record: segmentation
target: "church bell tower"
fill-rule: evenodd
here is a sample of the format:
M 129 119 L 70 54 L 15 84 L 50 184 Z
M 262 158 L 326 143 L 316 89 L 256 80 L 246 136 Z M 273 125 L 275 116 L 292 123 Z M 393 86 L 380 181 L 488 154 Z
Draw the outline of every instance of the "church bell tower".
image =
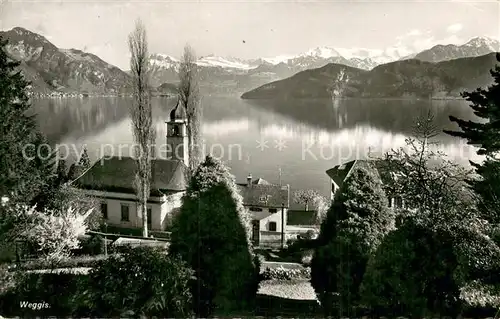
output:
M 169 121 L 166 122 L 167 134 L 166 138 L 167 148 L 167 159 L 182 161 L 187 166 L 189 166 L 189 140 L 187 132 L 187 117 L 183 106 L 179 106 L 179 100 L 177 104 L 171 111 Z

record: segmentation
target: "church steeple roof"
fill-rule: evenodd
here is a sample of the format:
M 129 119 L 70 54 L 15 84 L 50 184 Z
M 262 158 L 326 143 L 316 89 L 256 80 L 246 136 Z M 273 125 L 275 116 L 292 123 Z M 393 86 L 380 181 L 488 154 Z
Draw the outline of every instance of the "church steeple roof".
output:
M 175 107 L 171 110 L 170 115 L 170 121 L 183 120 L 187 119 L 187 118 L 184 106 L 182 105 L 180 105 L 180 99 L 179 99 Z

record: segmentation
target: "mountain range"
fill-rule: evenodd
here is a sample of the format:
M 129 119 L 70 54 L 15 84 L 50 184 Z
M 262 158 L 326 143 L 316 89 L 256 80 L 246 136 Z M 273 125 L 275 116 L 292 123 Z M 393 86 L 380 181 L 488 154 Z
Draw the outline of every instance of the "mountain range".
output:
M 490 53 L 482 56 L 462 58 L 437 62 L 430 62 L 413 59 L 402 60 L 380 65 L 369 71 L 336 64 L 329 64 L 323 67 L 300 72 L 289 78 L 269 83 L 243 94 L 242 99 L 281 99 L 349 97 L 354 98 L 440 98 L 459 97 L 462 91 L 468 91 L 488 85 L 493 81 L 489 72 L 497 62 L 497 53 Z
M 232 57 L 204 56 L 197 60 L 201 89 L 211 92 L 245 92 L 271 82 L 287 78 L 306 70 L 317 69 L 331 64 L 342 65 L 353 72 L 364 73 L 375 70 L 381 66 L 396 61 L 409 58 L 432 62 L 478 56 L 497 51 L 500 46 L 498 41 L 484 37 L 477 37 L 460 46 L 452 45 L 439 45 L 409 57 L 406 50 L 394 47 L 383 50 L 359 49 L 346 49 L 326 47 L 319 47 L 294 56 L 282 56 L 271 58 L 262 58 L 245 60 Z M 46 93 L 55 91 L 68 92 L 87 92 L 93 94 L 118 94 L 130 92 L 130 73 L 104 61 L 97 56 L 77 49 L 62 49 L 57 47 L 41 35 L 20 27 L 16 27 L 8 31 L 0 31 L 0 35 L 8 40 L 7 53 L 13 58 L 21 61 L 21 69 L 27 80 L 32 81 L 32 91 Z M 169 55 L 163 54 L 151 54 L 149 59 L 152 70 L 152 85 L 158 88 L 160 93 L 172 93 L 174 83 L 178 81 L 179 60 Z

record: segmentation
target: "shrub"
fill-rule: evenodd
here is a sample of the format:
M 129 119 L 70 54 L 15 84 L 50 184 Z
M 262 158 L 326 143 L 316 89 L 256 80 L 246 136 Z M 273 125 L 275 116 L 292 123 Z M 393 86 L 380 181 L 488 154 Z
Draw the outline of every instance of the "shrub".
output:
M 69 256 L 72 250 L 79 248 L 80 242 L 79 238 L 87 231 L 86 218 L 92 213 L 93 208 L 83 211 L 79 206 L 69 207 L 64 210 L 50 210 L 38 211 L 34 205 L 32 208 L 22 207 L 18 207 L 22 211 L 19 213 L 25 216 L 26 223 L 18 224 L 19 232 L 25 240 L 36 245 L 41 253 L 48 259 L 53 260 L 57 260 Z
M 431 315 L 448 315 L 456 311 L 460 313 L 460 302 L 458 302 L 459 288 L 454 279 L 454 270 L 457 264 L 456 258 L 453 252 L 453 244 L 449 237 L 431 230 L 423 225 L 419 225 L 409 220 L 397 230 L 388 235 L 368 263 L 361 290 L 364 303 L 375 311 L 400 315 L 424 316 Z
M 310 250 L 306 251 L 302 254 L 301 263 L 304 265 L 310 266 L 314 254 L 314 250 Z
M 91 315 L 101 317 L 124 316 L 136 316 L 140 315 L 166 317 L 188 317 L 191 312 L 191 294 L 188 289 L 193 273 L 184 262 L 168 256 L 158 248 L 146 247 L 130 248 L 121 256 L 112 256 L 97 267 L 91 270 L 88 277 L 81 277 L 80 289 L 75 298 L 75 304 L 79 306 L 76 313 L 83 315 Z
M 384 236 L 394 228 L 394 214 L 387 206 L 387 201 L 377 169 L 371 164 L 367 162 L 357 162 L 358 167 L 354 167 L 352 173 L 345 181 L 328 212 L 321 226 L 321 231 L 317 240 L 317 245 L 311 261 L 311 282 L 320 300 L 325 311 L 325 315 L 339 315 L 333 312 L 338 307 L 334 303 L 340 302 L 340 309 L 349 310 L 359 302 L 359 289 L 369 256 L 376 248 Z M 332 298 L 333 295 L 337 296 L 335 302 Z
M 98 235 L 99 236 L 90 236 L 83 238 L 80 242 L 80 249 L 74 252 L 75 254 L 82 255 L 96 255 L 103 254 L 104 252 L 104 240 L 102 236 Z
M 259 283 L 259 261 L 253 252 L 250 242 L 251 229 L 249 212 L 244 209 L 241 196 L 237 192 L 233 177 L 222 163 L 208 156 L 204 163 L 200 165 L 191 180 L 180 211 L 172 224 L 171 244 L 169 249 L 171 254 L 177 254 L 195 270 L 197 280 L 192 289 L 195 300 L 195 310 L 198 316 L 207 317 L 216 310 L 220 313 L 252 309 Z
M 74 294 L 77 290 L 78 280 L 83 275 L 52 273 L 29 273 L 17 272 L 14 276 L 15 285 L 5 292 L 0 297 L 0 308 L 5 316 L 38 317 L 54 316 L 63 317 L 71 315 L 73 310 L 73 298 Z M 26 302 L 39 304 L 39 309 L 30 308 L 25 304 Z
M 262 275 L 262 280 L 285 280 L 306 279 L 310 279 L 310 268 L 290 269 L 281 266 L 277 268 L 273 268 L 267 267 L 264 271 Z

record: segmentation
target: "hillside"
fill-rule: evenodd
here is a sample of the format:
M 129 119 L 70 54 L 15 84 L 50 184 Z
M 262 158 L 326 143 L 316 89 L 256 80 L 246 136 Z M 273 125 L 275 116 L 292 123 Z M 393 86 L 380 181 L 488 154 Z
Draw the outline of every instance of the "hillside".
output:
M 117 94 L 127 91 L 129 76 L 118 68 L 107 63 L 95 55 L 75 49 L 59 49 L 44 37 L 23 28 L 17 27 L 5 32 L 0 32 L 1 36 L 9 41 L 6 48 L 7 54 L 13 58 L 22 62 L 21 70 L 25 77 L 32 82 L 32 91 L 45 93 L 50 91 L 71 92 L 87 92 L 91 94 Z
M 470 90 L 490 84 L 491 78 L 488 71 L 493 68 L 496 62 L 495 53 L 491 53 L 483 56 L 458 59 L 436 63 L 426 62 L 414 59 L 394 62 L 380 65 L 369 71 L 360 70 L 334 64 L 321 68 L 305 71 L 283 80 L 269 83 L 242 95 L 242 99 L 258 99 L 315 98 L 328 98 L 332 96 L 329 90 L 339 70 L 344 68 L 348 74 L 348 81 L 343 81 L 342 97 L 365 98 L 419 98 L 442 97 L 458 97 L 463 90 Z
M 172 83 L 163 83 L 163 84 L 155 88 L 157 89 L 153 90 L 153 95 L 158 96 L 172 96 L 178 93 L 177 85 Z
M 285 99 L 290 98 L 318 98 L 331 96 L 329 92 L 339 73 L 343 70 L 349 78 L 356 78 L 367 72 L 363 70 L 350 67 L 343 65 L 332 63 L 320 68 L 303 71 L 283 80 L 275 81 L 243 94 L 242 99 L 260 99 L 281 98 Z

